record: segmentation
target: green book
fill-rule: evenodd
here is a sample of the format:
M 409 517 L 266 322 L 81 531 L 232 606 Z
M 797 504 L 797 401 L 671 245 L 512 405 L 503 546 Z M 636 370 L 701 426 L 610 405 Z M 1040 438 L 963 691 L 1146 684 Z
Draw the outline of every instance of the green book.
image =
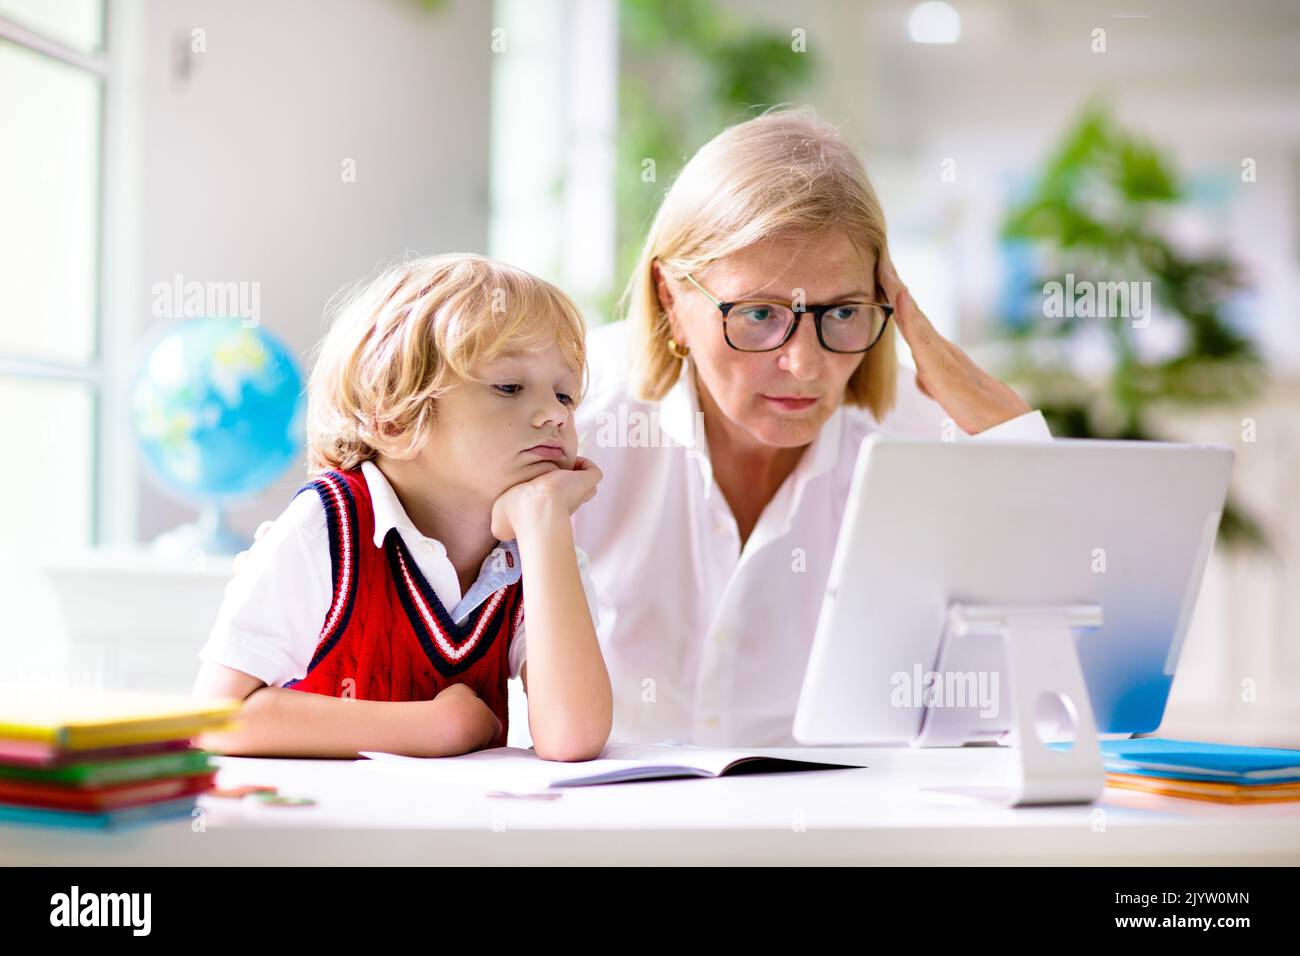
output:
M 206 750 L 183 750 L 166 753 L 72 764 L 51 768 L 12 766 L 0 765 L 0 778 L 28 780 L 59 784 L 79 788 L 90 788 L 164 777 L 196 775 L 209 772 L 215 768 Z

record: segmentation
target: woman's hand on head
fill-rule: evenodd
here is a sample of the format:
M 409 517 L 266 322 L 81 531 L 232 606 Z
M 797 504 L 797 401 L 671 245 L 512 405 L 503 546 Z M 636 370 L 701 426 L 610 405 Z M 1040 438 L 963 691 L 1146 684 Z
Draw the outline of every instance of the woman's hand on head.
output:
M 492 509 L 491 524 L 492 534 L 501 541 L 516 538 L 519 526 L 534 517 L 547 514 L 560 514 L 569 517 L 584 503 L 594 497 L 597 486 L 604 474 L 590 459 L 578 456 L 571 469 L 556 468 L 538 477 L 512 486 L 499 496 Z
M 980 369 L 963 350 L 940 335 L 915 303 L 898 276 L 886 250 L 880 261 L 878 275 L 888 301 L 894 308 L 894 318 L 914 357 L 918 387 L 941 406 L 966 433 L 975 434 L 1031 411 L 1031 407 L 1009 386 Z

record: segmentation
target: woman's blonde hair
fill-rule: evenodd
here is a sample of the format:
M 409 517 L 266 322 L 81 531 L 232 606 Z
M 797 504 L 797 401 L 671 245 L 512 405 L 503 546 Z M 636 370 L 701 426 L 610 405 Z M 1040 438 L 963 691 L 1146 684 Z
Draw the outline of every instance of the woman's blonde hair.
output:
M 474 254 L 448 254 L 411 260 L 344 291 L 327 312 L 334 314 L 328 333 L 320 343 L 308 387 L 308 472 L 354 468 L 379 454 L 400 458 L 413 455 L 431 434 L 439 396 L 458 383 L 475 379 L 473 369 L 503 352 L 530 351 L 555 343 L 586 385 L 585 324 L 575 304 L 555 286 L 520 269 Z
M 862 163 L 833 126 L 820 121 L 809 111 L 775 110 L 724 130 L 696 152 L 674 181 L 656 215 L 623 298 L 636 369 L 634 380 L 638 397 L 654 402 L 662 398 L 677 380 L 684 363 L 667 349 L 671 331 L 667 312 L 661 308 L 652 269 L 654 263 L 677 279 L 768 238 L 813 236 L 832 229 L 842 230 L 865 257 L 869 253 L 878 263 L 887 246 L 883 212 Z M 848 380 L 844 402 L 867 408 L 879 421 L 893 404 L 897 371 L 893 323 Z

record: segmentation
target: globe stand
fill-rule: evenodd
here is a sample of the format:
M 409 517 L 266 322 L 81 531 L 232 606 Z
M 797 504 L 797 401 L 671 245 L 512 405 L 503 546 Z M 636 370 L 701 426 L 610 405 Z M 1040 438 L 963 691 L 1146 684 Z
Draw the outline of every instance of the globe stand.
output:
M 217 503 L 209 500 L 201 505 L 198 519 L 193 523 L 182 525 L 155 538 L 152 547 L 155 553 L 176 557 L 193 558 L 209 555 L 233 555 L 247 549 L 250 543 L 247 539 L 231 530 L 226 522 L 224 509 Z

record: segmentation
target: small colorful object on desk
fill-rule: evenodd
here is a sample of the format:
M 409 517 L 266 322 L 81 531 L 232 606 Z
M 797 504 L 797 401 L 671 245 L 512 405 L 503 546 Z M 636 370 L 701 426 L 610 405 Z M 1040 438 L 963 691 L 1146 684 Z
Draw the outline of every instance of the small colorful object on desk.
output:
M 242 785 L 233 787 L 213 789 L 206 794 L 212 797 L 241 800 L 249 797 L 259 803 L 271 806 L 313 806 L 317 803 L 313 798 L 288 796 L 280 794 L 277 787 L 262 785 Z
M 278 791 L 275 786 L 244 785 L 228 788 L 217 788 L 209 791 L 208 796 L 219 798 L 234 799 L 242 799 L 247 796 L 265 794 L 274 794 Z
M 253 799 L 264 805 L 271 806 L 315 806 L 316 800 L 306 797 L 295 797 L 282 795 L 277 792 L 260 792 L 253 794 Z
M 199 795 L 213 789 L 217 770 L 208 753 L 191 745 L 191 738 L 203 732 L 227 728 L 240 706 L 238 700 L 198 700 L 187 695 L 40 686 L 6 686 L 0 694 L 0 822 L 49 824 L 95 828 L 116 827 L 155 819 L 190 815 Z

